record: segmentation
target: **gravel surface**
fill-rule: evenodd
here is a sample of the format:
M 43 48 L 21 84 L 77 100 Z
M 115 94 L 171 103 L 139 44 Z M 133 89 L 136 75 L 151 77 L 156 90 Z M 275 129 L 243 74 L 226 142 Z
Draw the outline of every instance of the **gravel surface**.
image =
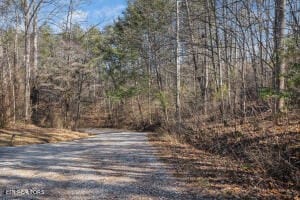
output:
M 177 178 L 173 177 L 170 169 L 158 159 L 158 155 L 157 149 L 150 145 L 147 138 L 147 133 L 123 132 L 94 129 L 89 129 L 85 131 L 97 134 L 92 137 L 87 139 L 69 142 L 54 144 L 36 145 L 21 147 L 8 147 L 0 148 L 0 199 L 113 199 L 137 199 L 141 200 L 146 199 L 200 199 L 200 197 L 185 191 L 183 183 Z

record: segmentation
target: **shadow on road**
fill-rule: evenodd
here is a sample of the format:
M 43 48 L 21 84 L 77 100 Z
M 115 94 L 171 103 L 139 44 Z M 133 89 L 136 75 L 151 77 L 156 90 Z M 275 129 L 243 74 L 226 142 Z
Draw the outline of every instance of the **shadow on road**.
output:
M 174 178 L 168 168 L 158 160 L 158 154 L 155 148 L 148 144 L 146 133 L 114 132 L 106 132 L 84 140 L 65 143 L 28 146 L 26 147 L 0 148 L 0 197 L 7 198 L 12 198 L 12 196 L 3 195 L 3 191 L 10 189 L 41 189 L 45 191 L 45 195 L 35 196 L 18 196 L 15 198 L 46 199 L 201 199 L 195 194 L 189 194 L 184 188 L 178 178 Z

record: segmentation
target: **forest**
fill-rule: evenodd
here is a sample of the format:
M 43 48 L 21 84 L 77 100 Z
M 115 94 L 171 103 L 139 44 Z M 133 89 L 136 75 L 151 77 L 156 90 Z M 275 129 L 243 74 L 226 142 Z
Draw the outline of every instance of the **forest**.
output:
M 299 192 L 300 170 L 300 134 L 300 1 L 294 0 L 129 0 L 127 9 L 113 23 L 102 28 L 97 24 L 86 27 L 74 19 L 77 10 L 88 1 L 76 0 L 0 0 L 0 127 L 5 128 L 20 124 L 33 124 L 42 128 L 60 128 L 74 130 L 91 127 L 120 128 L 142 131 L 152 131 L 158 133 L 151 136 L 154 142 L 162 139 L 168 143 L 176 141 L 181 144 L 216 155 L 232 159 L 241 164 L 245 170 L 255 174 L 255 178 L 249 182 L 252 188 L 260 187 L 263 192 L 276 190 L 280 198 L 289 198 Z M 244 178 L 238 177 L 245 185 L 249 177 Z M 66 14 L 58 19 L 59 13 L 63 10 Z M 286 189 L 292 193 L 285 194 Z

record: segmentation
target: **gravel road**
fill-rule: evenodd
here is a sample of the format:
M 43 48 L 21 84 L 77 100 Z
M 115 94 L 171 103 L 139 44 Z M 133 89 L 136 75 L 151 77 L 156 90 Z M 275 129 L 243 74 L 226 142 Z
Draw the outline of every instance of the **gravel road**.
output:
M 199 199 L 201 198 L 187 192 L 179 179 L 172 176 L 169 168 L 158 159 L 157 149 L 150 145 L 147 138 L 147 133 L 123 132 L 92 129 L 87 130 L 88 131 L 97 134 L 90 138 L 76 141 L 53 144 L 36 145 L 21 147 L 8 147 L 0 148 L 0 199 L 113 199 L 137 199 L 141 200 L 146 199 Z

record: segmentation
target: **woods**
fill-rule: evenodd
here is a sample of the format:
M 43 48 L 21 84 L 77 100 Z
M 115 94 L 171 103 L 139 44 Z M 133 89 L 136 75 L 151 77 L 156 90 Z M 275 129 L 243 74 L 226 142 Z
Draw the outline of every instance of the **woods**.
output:
M 0 0 L 0 127 L 21 123 L 34 124 L 43 127 L 55 127 L 75 130 L 82 127 L 100 127 L 123 128 L 152 131 L 162 129 L 200 148 L 222 155 L 233 151 L 236 159 L 245 162 L 258 163 L 268 176 L 277 177 L 282 181 L 291 180 L 293 186 L 299 183 L 299 160 L 295 159 L 299 146 L 299 134 L 287 128 L 299 125 L 300 95 L 300 2 L 296 0 L 197 0 L 130 0 L 126 9 L 120 17 L 111 24 L 104 27 L 96 25 L 86 26 L 75 20 L 76 11 L 87 1 L 73 0 L 64 1 L 52 0 Z M 269 134 L 268 129 L 276 126 L 281 132 L 282 126 L 288 129 L 270 137 L 273 143 L 277 137 L 277 146 L 263 146 L 248 138 L 256 134 L 259 140 Z M 289 169 L 285 178 L 274 174 L 272 170 L 282 169 L 283 165 Z M 231 139 L 236 142 L 240 149 L 228 144 Z M 273 160 L 271 165 L 265 161 L 268 155 Z M 229 129 L 233 139 L 227 135 L 220 137 Z M 263 149 L 265 157 L 256 157 L 259 153 Z M 285 143 L 285 139 L 292 135 L 293 139 Z M 240 150 L 245 145 L 245 152 L 235 152 Z M 243 137 L 252 142 L 243 143 Z M 258 146 L 252 148 L 252 143 Z
M 214 1 L 157 1 L 149 2 L 132 0 L 123 16 L 103 30 L 94 27 L 84 28 L 78 23 L 73 23 L 72 16 L 76 9 L 75 5 L 81 2 L 70 1 L 63 5 L 53 1 L 38 1 L 5 1 L 1 3 L 2 26 L 1 31 L 2 77 L 1 81 L 2 95 L 2 116 L 1 124 L 17 120 L 34 121 L 41 121 L 40 117 L 34 116 L 42 111 L 43 115 L 47 110 L 61 120 L 63 127 L 77 127 L 81 113 L 89 114 L 96 106 L 101 114 L 95 117 L 109 119 L 114 127 L 122 117 L 130 115 L 133 119 L 125 121 L 147 126 L 153 124 L 154 119 L 167 124 L 177 121 L 182 123 L 208 120 L 221 121 L 225 124 L 232 119 L 243 119 L 260 114 L 267 110 L 272 110 L 273 114 L 287 112 L 294 109 L 290 105 L 299 106 L 298 91 L 290 92 L 287 77 L 290 67 L 299 63 L 299 50 L 299 3 L 295 1 Z M 41 7 L 48 8 L 50 3 L 66 7 L 66 13 L 62 28 L 54 31 L 52 26 L 46 21 L 37 22 Z M 299 73 L 296 66 L 296 78 Z M 46 15 L 43 9 L 42 16 Z M 58 8 L 53 7 L 53 12 Z

